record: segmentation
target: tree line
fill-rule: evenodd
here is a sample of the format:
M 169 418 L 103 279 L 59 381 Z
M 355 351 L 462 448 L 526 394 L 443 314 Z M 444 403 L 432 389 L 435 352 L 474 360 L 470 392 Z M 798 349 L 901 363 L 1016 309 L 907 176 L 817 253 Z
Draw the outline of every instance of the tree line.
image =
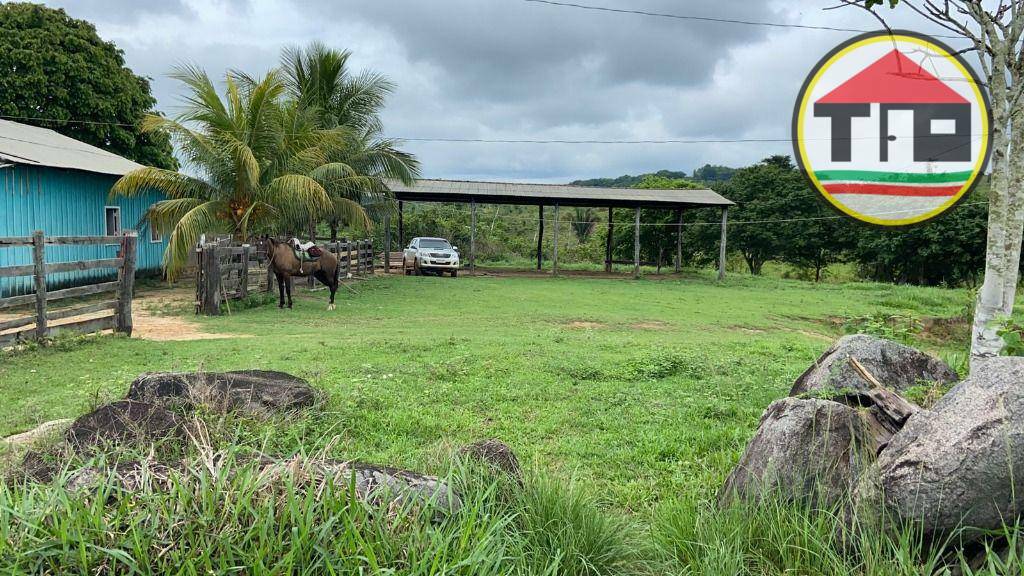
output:
M 819 281 L 829 264 L 854 263 L 859 277 L 878 281 L 927 285 L 975 285 L 983 274 L 987 219 L 987 182 L 982 182 L 959 206 L 927 224 L 892 230 L 869 226 L 844 217 L 829 207 L 807 183 L 788 155 L 775 155 L 751 166 L 735 170 L 727 181 L 697 183 L 691 179 L 670 179 L 652 175 L 635 186 L 651 188 L 686 188 L 709 187 L 737 204 L 729 210 L 728 248 L 731 254 L 739 254 L 751 274 L 760 275 L 766 262 L 781 262 L 807 271 L 809 277 Z M 719 237 L 718 210 L 704 209 L 684 213 L 684 260 L 687 265 L 712 265 L 717 257 Z M 671 259 L 675 252 L 675 215 L 662 210 L 643 210 L 642 222 L 663 226 L 645 226 L 641 231 L 641 253 L 644 260 Z M 632 254 L 632 215 L 622 211 L 622 226 L 616 230 L 617 257 L 626 257 Z

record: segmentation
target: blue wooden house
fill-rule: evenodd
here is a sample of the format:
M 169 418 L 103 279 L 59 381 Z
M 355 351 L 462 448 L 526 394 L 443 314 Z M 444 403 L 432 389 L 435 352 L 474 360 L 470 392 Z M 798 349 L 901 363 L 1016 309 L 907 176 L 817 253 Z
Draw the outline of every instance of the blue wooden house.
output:
M 146 210 L 163 196 L 155 193 L 133 198 L 109 198 L 110 189 L 120 176 L 142 166 L 137 163 L 48 129 L 0 120 L 0 236 L 31 236 L 34 230 L 43 230 L 47 236 L 70 235 L 116 235 L 126 228 L 139 230 L 137 269 L 140 274 L 159 272 L 167 240 L 141 222 Z M 115 257 L 118 246 L 52 246 L 47 246 L 47 262 L 56 262 Z M 57 287 L 100 281 L 110 276 L 111 271 L 91 270 L 48 275 L 48 284 Z M 0 297 L 33 292 L 32 277 L 0 278 Z M 30 247 L 0 248 L 0 267 L 32 263 Z

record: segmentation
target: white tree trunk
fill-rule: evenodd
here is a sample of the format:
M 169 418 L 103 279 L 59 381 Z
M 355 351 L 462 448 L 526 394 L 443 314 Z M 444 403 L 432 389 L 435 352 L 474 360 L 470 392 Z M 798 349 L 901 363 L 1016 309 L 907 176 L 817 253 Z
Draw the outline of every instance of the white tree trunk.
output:
M 998 355 L 1005 344 L 998 332 L 999 322 L 1011 313 L 1016 291 L 1021 242 L 1021 230 L 1017 223 L 1024 217 L 1024 199 L 1019 188 L 1011 188 L 1020 172 L 1019 146 L 1011 146 L 1011 141 L 1020 142 L 1020 137 L 1010 133 L 1011 106 L 1016 107 L 1016 102 L 1007 98 L 1008 91 L 1006 70 L 1008 54 L 1012 47 L 1000 41 L 991 23 L 980 18 L 983 34 L 992 48 L 991 65 L 987 73 L 992 109 L 992 120 L 990 128 L 992 135 L 991 177 L 985 275 L 977 301 L 972 329 L 971 366 L 984 359 Z

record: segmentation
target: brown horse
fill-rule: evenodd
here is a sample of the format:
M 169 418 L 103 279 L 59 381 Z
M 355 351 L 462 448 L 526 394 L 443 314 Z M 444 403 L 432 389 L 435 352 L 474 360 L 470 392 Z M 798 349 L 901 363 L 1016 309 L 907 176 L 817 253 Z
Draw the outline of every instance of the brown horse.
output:
M 335 310 L 335 295 L 339 285 L 339 262 L 337 256 L 321 246 L 322 254 L 317 260 L 303 262 L 299 259 L 291 246 L 285 242 L 280 242 L 271 237 L 263 236 L 259 241 L 260 248 L 265 250 L 269 257 L 268 269 L 273 272 L 277 279 L 279 291 L 279 308 L 284 308 L 286 292 L 288 308 L 292 308 L 292 278 L 312 276 L 330 289 L 330 300 L 327 310 Z

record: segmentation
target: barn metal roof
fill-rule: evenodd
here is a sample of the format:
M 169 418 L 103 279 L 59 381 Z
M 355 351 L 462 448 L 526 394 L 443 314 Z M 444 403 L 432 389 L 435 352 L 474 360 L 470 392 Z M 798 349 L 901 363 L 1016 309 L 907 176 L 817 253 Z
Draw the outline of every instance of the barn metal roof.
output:
M 19 164 L 78 170 L 119 176 L 144 166 L 120 156 L 66 136 L 52 130 L 0 119 L 0 160 Z
M 473 200 L 484 203 L 532 205 L 552 205 L 556 203 L 567 206 L 608 207 L 673 207 L 731 206 L 735 203 L 710 190 L 606 188 L 570 185 L 421 179 L 408 186 L 394 179 L 387 184 L 398 200 L 444 202 L 467 202 Z

